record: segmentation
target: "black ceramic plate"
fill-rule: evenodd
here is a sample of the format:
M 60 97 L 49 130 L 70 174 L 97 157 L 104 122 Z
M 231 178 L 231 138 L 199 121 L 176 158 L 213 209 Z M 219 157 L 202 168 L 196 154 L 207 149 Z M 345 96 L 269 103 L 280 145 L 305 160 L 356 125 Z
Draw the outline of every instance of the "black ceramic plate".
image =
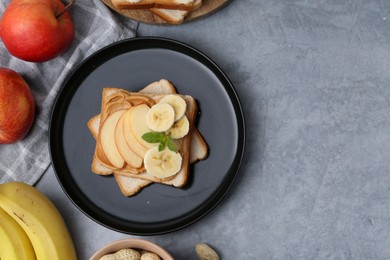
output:
M 67 195 L 80 210 L 97 222 L 116 231 L 138 235 L 162 234 L 182 228 L 200 219 L 213 209 L 221 200 L 229 189 L 239 169 L 244 152 L 245 140 L 244 120 L 240 103 L 234 88 L 229 80 L 213 61 L 200 52 L 189 46 L 173 40 L 158 38 L 137 38 L 118 42 L 102 49 L 83 62 L 70 76 L 65 83 L 57 99 L 52 113 L 50 129 L 50 150 L 54 169 L 61 185 Z M 87 127 L 87 120 L 100 113 L 101 97 L 102 89 L 109 86 L 127 89 L 131 91 L 138 91 L 148 84 L 163 78 L 170 80 L 175 86 L 179 93 L 191 95 L 197 100 L 200 113 L 198 117 L 197 126 L 209 146 L 209 157 L 191 166 L 190 180 L 183 189 L 154 183 L 133 197 L 125 197 L 120 191 L 113 176 L 99 176 L 91 172 L 91 164 L 95 146 L 95 141 Z

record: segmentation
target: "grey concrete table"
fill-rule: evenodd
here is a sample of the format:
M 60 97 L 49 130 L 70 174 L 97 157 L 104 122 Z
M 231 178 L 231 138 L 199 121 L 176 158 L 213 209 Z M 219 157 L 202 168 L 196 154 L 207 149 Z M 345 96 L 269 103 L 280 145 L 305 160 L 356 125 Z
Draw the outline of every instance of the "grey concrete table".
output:
M 194 246 L 199 241 L 208 242 L 218 250 L 224 259 L 390 259 L 390 0 L 369 1 L 364 0 L 342 1 L 234 0 L 228 7 L 206 19 L 174 27 L 162 26 L 140 25 L 139 34 L 143 36 L 163 36 L 183 41 L 199 49 L 215 60 L 231 79 L 241 99 L 246 117 L 248 139 L 245 159 L 239 175 L 231 191 L 219 206 L 204 219 L 178 232 L 147 238 L 160 244 L 171 252 L 176 259 L 195 259 Z M 75 241 L 80 259 L 86 259 L 107 242 L 131 236 L 112 231 L 97 224 L 82 214 L 64 195 L 50 168 L 38 185 L 61 208 Z

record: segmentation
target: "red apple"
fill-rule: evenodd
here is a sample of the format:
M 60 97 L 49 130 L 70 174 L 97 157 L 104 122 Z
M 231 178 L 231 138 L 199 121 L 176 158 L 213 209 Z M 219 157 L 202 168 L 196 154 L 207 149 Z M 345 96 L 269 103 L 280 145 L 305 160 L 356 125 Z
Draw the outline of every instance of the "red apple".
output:
M 33 95 L 28 85 L 22 77 L 16 72 L 12 70 L 4 68 L 0 68 L 0 144 L 13 143 L 25 137 L 32 125 L 35 114 L 35 104 Z
M 47 61 L 54 58 L 62 53 L 71 46 L 74 36 L 74 27 L 69 13 L 66 9 L 63 3 L 59 0 L 12 0 L 5 10 L 0 22 L 0 36 L 8 51 L 14 56 L 26 61 L 37 62 Z

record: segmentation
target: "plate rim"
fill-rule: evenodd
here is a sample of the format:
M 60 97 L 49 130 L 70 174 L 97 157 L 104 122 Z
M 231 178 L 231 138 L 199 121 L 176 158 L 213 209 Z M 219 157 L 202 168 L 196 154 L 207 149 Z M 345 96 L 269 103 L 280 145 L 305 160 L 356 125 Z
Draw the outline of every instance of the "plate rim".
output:
M 198 221 L 203 218 L 216 208 L 229 192 L 240 170 L 245 153 L 246 143 L 246 128 L 245 119 L 241 102 L 237 92 L 234 86 L 228 77 L 224 72 L 209 56 L 188 44 L 171 38 L 150 36 L 144 36 L 116 41 L 96 51 L 79 63 L 67 76 L 62 84 L 54 101 L 51 111 L 48 133 L 49 145 L 49 152 L 53 170 L 57 180 L 68 199 L 86 216 L 100 225 L 115 231 L 127 234 L 144 236 L 165 234 L 182 229 Z M 86 198 L 73 198 L 72 195 L 76 192 L 70 192 L 62 180 L 66 177 L 61 177 L 56 167 L 55 154 L 53 147 L 55 145 L 53 124 L 57 121 L 53 119 L 58 113 L 57 108 L 62 106 L 58 104 L 64 94 L 73 96 L 72 92 L 78 89 L 79 86 L 74 86 L 69 90 L 65 90 L 68 84 L 78 71 L 108 50 L 116 47 L 122 44 L 129 44 L 140 41 L 154 41 L 175 46 L 171 50 L 178 52 L 188 57 L 189 55 L 175 49 L 179 48 L 183 48 L 188 50 L 194 54 L 198 55 L 207 61 L 208 65 L 196 58 L 189 56 L 206 66 L 208 70 L 217 77 L 223 87 L 222 89 L 228 94 L 237 122 L 237 131 L 238 135 L 237 142 L 237 148 L 233 162 L 237 164 L 233 171 L 229 176 L 230 178 L 225 188 L 207 199 L 207 209 L 203 206 L 199 213 L 195 214 L 196 216 L 175 227 L 163 228 L 161 230 L 152 232 L 148 231 L 145 232 L 125 229 L 118 227 L 122 225 L 113 226 L 104 222 L 101 218 L 97 218 L 89 209 L 87 210 L 81 206 L 79 200 L 89 200 Z M 210 65 L 220 74 L 218 75 L 207 66 Z M 161 47 L 149 47 L 144 49 L 149 49 L 158 48 L 169 49 Z M 228 85 L 228 87 L 221 81 L 221 76 Z M 115 57 L 119 54 L 111 54 L 110 57 Z M 133 49 L 123 53 L 131 52 L 138 49 Z M 99 66 L 104 63 L 100 61 Z M 72 177 L 73 182 L 77 183 Z M 231 99 L 233 94 L 234 100 Z

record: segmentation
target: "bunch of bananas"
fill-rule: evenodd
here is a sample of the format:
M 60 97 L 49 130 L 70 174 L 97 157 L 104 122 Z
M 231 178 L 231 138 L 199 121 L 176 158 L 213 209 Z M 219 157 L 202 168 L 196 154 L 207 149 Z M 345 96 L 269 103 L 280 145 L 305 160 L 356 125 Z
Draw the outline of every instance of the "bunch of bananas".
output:
M 27 184 L 20 182 L 11 182 L 0 185 L 0 260 L 30 260 L 34 259 L 41 260 L 61 260 L 59 259 L 73 260 L 77 259 L 73 242 L 64 220 L 55 206 L 46 196 L 35 188 Z

